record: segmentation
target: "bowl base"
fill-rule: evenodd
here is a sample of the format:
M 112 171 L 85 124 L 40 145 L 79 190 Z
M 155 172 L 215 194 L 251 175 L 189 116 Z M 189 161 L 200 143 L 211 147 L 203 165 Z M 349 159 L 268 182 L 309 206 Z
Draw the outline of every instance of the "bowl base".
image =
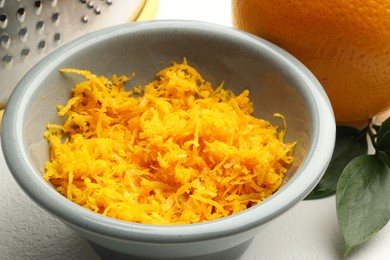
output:
M 103 260 L 155 260 L 159 259 L 161 260 L 165 259 L 176 260 L 237 260 L 247 249 L 251 243 L 253 239 L 247 241 L 232 248 L 218 252 L 206 255 L 193 256 L 189 257 L 185 257 L 171 258 L 173 257 L 165 258 L 161 257 L 157 258 L 153 258 L 143 257 L 117 252 L 107 248 L 101 246 L 93 242 L 89 241 L 88 242 L 99 257 Z

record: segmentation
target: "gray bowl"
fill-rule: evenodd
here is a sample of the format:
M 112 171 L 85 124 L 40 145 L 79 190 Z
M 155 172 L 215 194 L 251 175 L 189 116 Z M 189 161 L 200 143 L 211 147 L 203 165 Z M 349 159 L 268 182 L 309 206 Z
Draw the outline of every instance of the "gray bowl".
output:
M 268 223 L 301 201 L 315 186 L 325 171 L 333 152 L 335 137 L 335 123 L 331 107 L 326 95 L 318 81 L 300 62 L 283 50 L 264 40 L 233 29 L 203 22 L 187 21 L 155 21 L 131 23 L 101 30 L 77 39 L 56 50 L 31 69 L 15 88 L 7 105 L 3 119 L 2 148 L 6 162 L 17 183 L 37 204 L 84 236 L 102 256 L 110 259 L 133 256 L 137 259 L 236 259 L 242 253 L 256 234 Z M 42 136 L 47 122 L 60 122 L 54 106 L 65 103 L 70 96 L 71 89 L 81 78 L 60 74 L 59 69 L 65 67 L 84 69 L 107 76 L 136 73 L 133 83 L 145 84 L 153 79 L 156 72 L 175 61 L 180 62 L 184 58 L 203 75 L 205 79 L 216 85 L 224 81 L 226 87 L 238 93 L 245 89 L 250 89 L 250 98 L 254 101 L 255 115 L 270 121 L 274 124 L 281 124 L 272 115 L 277 111 L 285 116 L 288 125 L 286 141 L 299 140 L 295 150 L 295 162 L 289 170 L 286 183 L 273 195 L 262 203 L 240 213 L 214 221 L 188 225 L 162 226 L 131 223 L 105 217 L 78 206 L 57 193 L 52 186 L 43 179 L 44 166 L 49 154 L 47 142 Z

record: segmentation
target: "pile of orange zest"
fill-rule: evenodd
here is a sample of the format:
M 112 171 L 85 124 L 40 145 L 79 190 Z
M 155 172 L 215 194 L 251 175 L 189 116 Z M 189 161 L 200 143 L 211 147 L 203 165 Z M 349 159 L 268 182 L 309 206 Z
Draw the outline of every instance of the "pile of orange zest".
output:
M 274 193 L 280 186 L 288 167 L 293 161 L 292 151 L 295 143 L 283 143 L 286 128 L 280 131 L 268 122 L 252 116 L 253 108 L 247 89 L 236 97 L 231 91 L 224 89 L 222 84 L 215 89 L 193 68 L 184 61 L 180 64 L 174 63 L 157 74 L 156 80 L 143 87 L 138 86 L 131 91 L 125 91 L 124 84 L 130 78 L 113 76 L 111 81 L 102 76 L 96 76 L 87 71 L 63 68 L 62 72 L 76 73 L 84 76 L 89 80 L 77 84 L 73 91 L 73 96 L 65 106 L 58 106 L 60 116 L 65 116 L 66 122 L 62 125 L 49 124 L 45 136 L 50 143 L 51 157 L 47 163 L 44 178 L 52 183 L 60 193 L 79 205 L 106 216 L 132 222 L 154 224 L 191 224 L 216 219 L 240 212 L 262 201 Z M 275 114 L 285 122 L 283 116 Z

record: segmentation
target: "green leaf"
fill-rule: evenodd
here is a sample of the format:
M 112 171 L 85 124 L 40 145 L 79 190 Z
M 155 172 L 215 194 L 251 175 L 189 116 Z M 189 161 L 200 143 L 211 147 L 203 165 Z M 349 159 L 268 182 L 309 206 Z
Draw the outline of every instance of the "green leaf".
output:
M 390 168 L 390 158 L 387 153 L 386 153 L 382 151 L 377 151 L 376 154 L 382 161 L 383 162 Z
M 388 133 L 390 132 L 390 117 L 383 121 L 381 125 L 377 131 L 377 143 L 380 143 L 384 137 Z
M 342 126 L 338 126 L 336 132 L 336 139 L 335 148 L 329 165 L 321 180 L 317 185 L 305 199 L 307 200 L 312 199 L 317 199 L 325 197 L 332 195 L 336 192 L 337 183 L 342 172 L 347 164 L 354 158 L 358 156 L 363 154 L 367 154 L 368 150 L 367 140 L 366 138 L 367 130 L 358 130 L 354 128 Z
M 390 168 L 382 161 L 381 156 L 388 156 L 382 152 L 382 155 L 362 155 L 354 159 L 348 164 L 340 177 L 337 188 L 336 195 L 336 207 L 339 224 L 345 241 L 345 247 L 344 254 L 348 255 L 351 249 L 364 242 L 371 237 L 387 224 L 390 218 Z
M 376 144 L 375 143 L 376 150 L 379 150 L 388 153 L 390 152 L 390 131 L 383 134 L 380 139 L 378 137 Z

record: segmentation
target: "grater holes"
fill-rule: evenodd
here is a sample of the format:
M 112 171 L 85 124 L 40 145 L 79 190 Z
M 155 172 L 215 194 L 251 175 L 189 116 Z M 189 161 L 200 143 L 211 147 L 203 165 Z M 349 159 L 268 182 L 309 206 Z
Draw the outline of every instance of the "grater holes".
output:
M 106 4 L 108 5 L 112 5 L 113 3 L 113 1 L 111 0 L 106 0 Z
M 28 32 L 26 27 L 22 28 L 21 28 L 18 33 L 20 40 L 24 42 L 26 41 L 28 36 Z
M 5 54 L 7 55 L 3 56 L 2 60 L 4 65 L 7 69 L 10 69 L 12 66 L 13 60 L 13 56 L 10 54 Z
M 58 24 L 60 19 L 60 15 L 57 11 L 56 13 L 53 13 L 51 17 L 53 23 Z
M 0 35 L 0 39 L 1 45 L 5 48 L 9 48 L 11 42 L 11 38 L 9 34 L 5 33 L 4 33 Z
M 46 44 L 45 40 L 40 40 L 42 41 L 39 41 L 38 45 L 38 49 L 41 50 L 45 49 L 46 45 Z
M 42 8 L 42 2 L 40 1 L 35 1 L 34 4 L 35 8 Z
M 6 14 L 0 14 L 0 28 L 2 28 L 3 29 L 7 27 L 8 23 L 8 18 Z
M 23 48 L 21 52 L 22 59 L 23 58 L 27 58 L 30 53 L 30 49 L 28 48 Z
M 20 23 L 24 22 L 26 17 L 26 12 L 25 8 L 22 7 L 18 9 L 16 14 L 17 18 Z
M 42 32 L 44 28 L 44 22 L 42 21 L 38 21 L 36 24 L 36 29 L 38 32 Z
M 40 15 L 42 11 L 42 5 L 43 7 L 42 1 L 35 1 L 34 4 L 34 8 L 37 15 Z
M 55 33 L 53 37 L 54 42 L 57 44 L 59 44 L 59 43 L 61 40 L 61 34 L 59 33 Z
M 87 2 L 87 0 L 79 0 L 81 4 L 86 4 L 86 7 L 91 10 L 93 10 L 93 11 L 96 15 L 100 15 L 101 14 L 101 10 L 99 6 L 95 5 L 96 4 L 92 1 Z M 81 20 L 84 23 L 88 23 L 89 19 L 86 15 L 82 17 Z M 107 4 L 107 0 L 102 0 L 105 1 L 106 1 Z
M 0 0 L 0 8 L 2 8 L 4 6 L 5 0 Z
M 88 15 L 87 17 L 86 15 L 82 17 L 81 20 L 83 23 L 88 23 L 89 20 Z

